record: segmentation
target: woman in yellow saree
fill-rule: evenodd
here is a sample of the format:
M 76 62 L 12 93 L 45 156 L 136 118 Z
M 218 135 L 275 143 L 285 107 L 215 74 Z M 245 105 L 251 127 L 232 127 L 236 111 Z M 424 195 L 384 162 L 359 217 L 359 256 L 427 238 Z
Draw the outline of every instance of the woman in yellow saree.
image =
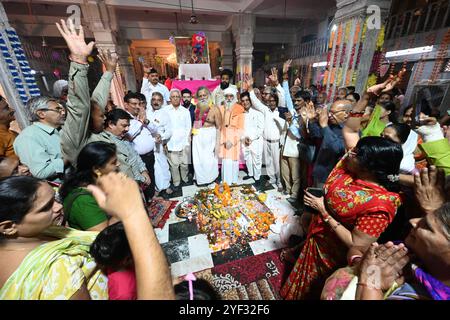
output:
M 54 191 L 46 182 L 30 177 L 8 177 L 0 181 L 0 299 L 52 300 L 57 299 L 108 299 L 107 278 L 97 268 L 93 259 L 89 254 L 89 248 L 98 232 L 87 232 L 51 225 L 60 213 L 62 206 L 54 200 Z

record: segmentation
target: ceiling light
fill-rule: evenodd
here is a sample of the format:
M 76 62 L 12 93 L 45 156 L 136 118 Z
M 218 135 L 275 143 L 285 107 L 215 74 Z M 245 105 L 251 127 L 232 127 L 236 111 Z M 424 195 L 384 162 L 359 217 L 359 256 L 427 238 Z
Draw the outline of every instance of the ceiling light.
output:
M 194 14 L 192 14 L 190 18 L 190 19 L 189 23 L 192 24 L 198 24 L 199 22 L 197 16 Z
M 327 61 L 322 61 L 324 62 L 319 62 L 313 63 L 313 68 L 315 68 L 327 66 Z
M 401 56 L 405 55 L 418 54 L 423 53 L 430 52 L 433 50 L 433 46 L 426 46 L 422 47 L 410 48 L 409 49 L 393 51 L 387 52 L 386 55 L 387 58 Z

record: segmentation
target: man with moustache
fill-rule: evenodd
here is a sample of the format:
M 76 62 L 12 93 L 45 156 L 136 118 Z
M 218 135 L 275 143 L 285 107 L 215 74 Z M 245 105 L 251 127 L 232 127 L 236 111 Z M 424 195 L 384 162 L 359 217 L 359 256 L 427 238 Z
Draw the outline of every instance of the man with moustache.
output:
M 157 128 L 157 133 L 153 135 L 155 147 L 154 150 L 155 159 L 154 166 L 155 184 L 160 196 L 172 195 L 173 191 L 170 187 L 171 175 L 168 161 L 165 150 L 165 147 L 172 134 L 170 119 L 166 110 L 162 108 L 163 104 L 164 98 L 159 92 L 153 92 L 151 103 L 152 108 L 147 110 L 146 111 L 146 117 L 151 125 Z
M 182 99 L 182 104 L 190 113 L 192 125 L 194 123 L 195 115 L 195 111 L 196 107 L 192 102 L 192 92 L 188 89 L 186 88 L 181 91 Z
M 221 173 L 222 181 L 230 185 L 238 183 L 239 163 L 241 148 L 241 141 L 240 139 L 243 133 L 245 117 L 244 112 L 245 111 L 243 106 L 237 103 L 237 90 L 231 87 L 229 87 L 223 91 L 225 99 L 224 103 L 219 108 L 221 114 L 222 122 L 220 137 L 220 151 L 219 155 L 222 160 Z
M 237 87 L 234 85 L 230 83 L 233 76 L 233 75 L 232 71 L 228 69 L 224 69 L 221 73 L 221 81 L 220 85 L 216 87 L 212 93 L 212 97 L 214 102 L 216 106 L 221 106 L 225 99 L 224 94 L 224 90 L 228 88 L 232 88 L 232 89 L 237 91 Z
M 221 119 L 221 114 L 219 109 L 212 100 L 209 90 L 205 87 L 200 87 L 197 91 L 196 95 L 198 100 L 195 111 L 195 115 L 192 132 L 192 154 L 196 183 L 201 186 L 209 184 L 216 180 L 219 174 L 218 167 L 218 139 L 220 135 Z
M 128 141 L 130 141 L 134 149 L 139 155 L 141 159 L 145 164 L 151 180 L 149 186 L 145 189 L 144 194 L 147 199 L 151 199 L 155 193 L 155 173 L 154 169 L 155 163 L 155 140 L 154 136 L 158 135 L 157 127 L 148 121 L 145 113 L 145 109 L 141 112 L 143 104 L 141 95 L 133 92 L 130 92 L 124 96 L 124 107 L 131 117 L 130 122 L 130 127 L 126 137 Z

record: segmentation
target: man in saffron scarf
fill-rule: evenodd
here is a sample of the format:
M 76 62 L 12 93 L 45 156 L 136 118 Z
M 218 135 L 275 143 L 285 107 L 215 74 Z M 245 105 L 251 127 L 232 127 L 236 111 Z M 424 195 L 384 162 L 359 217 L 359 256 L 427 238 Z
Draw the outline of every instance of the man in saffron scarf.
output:
M 239 163 L 241 148 L 240 136 L 243 134 L 245 117 L 244 112 L 244 107 L 237 103 L 237 90 L 229 86 L 224 92 L 225 100 L 219 108 L 222 116 L 222 122 L 220 142 L 220 151 L 219 155 L 222 160 L 222 169 L 221 167 L 222 182 L 227 182 L 229 185 L 238 183 Z

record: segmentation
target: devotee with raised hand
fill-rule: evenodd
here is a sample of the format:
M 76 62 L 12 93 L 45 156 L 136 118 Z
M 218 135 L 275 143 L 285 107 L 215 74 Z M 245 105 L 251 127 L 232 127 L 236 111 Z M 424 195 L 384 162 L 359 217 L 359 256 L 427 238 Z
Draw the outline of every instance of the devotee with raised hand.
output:
M 156 188 L 160 196 L 172 195 L 173 191 L 170 187 L 171 176 L 170 172 L 170 168 L 166 154 L 166 145 L 172 134 L 171 122 L 166 108 L 163 108 L 164 98 L 159 92 L 152 92 L 151 109 L 145 111 L 146 118 L 150 124 L 156 127 L 157 133 L 153 136 L 155 145 L 155 153 L 154 172 Z
M 91 99 L 89 91 L 87 76 L 89 66 L 87 59 L 93 48 L 94 44 L 93 41 L 86 45 L 84 37 L 83 27 L 80 25 L 80 32 L 77 33 L 71 20 L 68 28 L 65 21 L 61 19 L 61 25 L 56 23 L 58 29 L 65 40 L 70 51 L 70 60 L 71 60 L 69 72 L 68 97 L 66 107 L 67 114 L 65 123 L 61 133 L 61 150 L 64 158 L 74 166 L 79 152 L 88 142 L 95 141 L 95 135 L 100 134 L 104 128 L 104 114 L 110 90 L 111 81 L 117 62 L 117 56 L 108 51 L 104 52 L 100 50 L 98 57 L 105 65 L 106 71 L 102 76 L 93 93 Z
M 241 141 L 244 158 L 249 176 L 243 178 L 243 181 L 252 177 L 255 181 L 254 185 L 257 190 L 261 188 L 261 182 L 260 182 L 262 162 L 262 157 L 264 144 L 263 140 L 264 124 L 264 115 L 260 112 L 252 108 L 252 105 L 250 99 L 250 94 L 247 92 L 243 92 L 240 96 L 241 103 L 245 110 L 244 115 L 245 115 L 244 124 L 244 132 Z
M 13 145 L 14 141 L 17 136 L 16 132 L 10 130 L 10 125 L 15 119 L 14 115 L 15 111 L 10 107 L 6 100 L 0 94 L 0 156 L 12 157 L 17 158 L 16 154 L 15 154 Z
M 164 98 L 164 105 L 169 104 L 170 102 L 170 96 L 169 89 L 164 85 L 159 82 L 159 77 L 157 69 L 152 68 L 145 64 L 143 64 L 143 69 L 144 75 L 141 88 L 141 93 L 145 95 L 147 102 L 147 109 L 151 109 L 151 98 L 153 92 L 158 92 L 162 94 Z
M 299 112 L 300 106 L 297 102 L 295 109 L 292 100 L 287 93 L 288 87 L 288 71 L 292 60 L 288 60 L 283 65 L 283 88 L 285 88 L 287 111 L 284 118 L 286 122 L 283 129 L 283 133 L 281 139 L 281 175 L 286 189 L 284 193 L 291 196 L 287 199 L 294 207 L 297 203 L 298 197 L 302 182 L 301 181 L 302 177 L 301 172 L 304 169 L 299 158 L 299 150 L 298 145 L 300 140 L 300 136 L 293 133 L 295 129 L 299 132 Z M 304 178 L 306 181 L 306 173 Z
M 360 140 L 355 148 L 349 151 L 338 163 L 329 176 L 325 184 L 323 197 L 317 197 L 306 191 L 305 198 L 305 204 L 315 210 L 318 214 L 313 214 L 306 241 L 292 271 L 282 289 L 280 294 L 286 299 L 315 299 L 319 297 L 326 279 L 337 269 L 346 265 L 347 250 L 357 246 L 361 252 L 365 252 L 387 227 L 392 221 L 401 202 L 399 194 L 398 176 L 402 154 L 401 145 L 380 137 L 365 137 Z
M 192 155 L 196 184 L 199 185 L 206 185 L 215 181 L 219 175 L 218 162 L 220 131 L 222 119 L 220 111 L 213 101 L 209 90 L 205 87 L 200 87 L 197 91 L 197 105 L 195 111 L 195 118 L 192 130 Z
M 190 146 L 190 138 L 192 126 L 190 114 L 188 110 L 181 106 L 181 92 L 177 89 L 172 89 L 170 93 L 170 105 L 165 107 L 170 119 L 172 135 L 167 144 L 168 158 L 172 178 L 173 190 L 178 191 L 181 186 L 181 181 L 185 184 L 189 184 L 188 174 L 188 170 Z
M 225 101 L 219 108 L 221 113 L 222 123 L 220 135 L 220 147 L 219 156 L 222 160 L 221 171 L 221 175 L 222 181 L 230 185 L 238 183 L 239 168 L 239 164 L 241 149 L 241 137 L 243 133 L 245 117 L 244 114 L 244 107 L 238 103 L 237 96 L 237 90 L 231 87 L 224 90 Z
M 64 124 L 65 118 L 65 109 L 53 98 L 41 96 L 32 98 L 27 103 L 27 110 L 31 118 L 32 124 L 24 129 L 17 137 L 14 142 L 14 149 L 21 162 L 29 168 L 33 176 L 41 179 L 45 179 L 59 183 L 62 181 L 65 169 L 70 163 L 63 158 L 61 151 L 61 137 L 58 129 Z
M 152 299 L 163 300 L 171 300 L 175 298 L 169 266 L 165 255 L 157 238 L 140 197 L 139 189 L 135 182 L 120 173 L 111 173 L 107 175 L 100 177 L 96 186 L 89 186 L 88 189 L 91 190 L 97 202 L 104 211 L 120 220 L 123 224 L 130 248 L 134 263 L 136 278 L 137 300 L 148 300 Z
M 97 236 L 97 232 L 85 232 L 54 225 L 57 218 L 61 215 L 62 205 L 55 201 L 55 193 L 48 183 L 33 177 L 9 177 L 0 180 L 0 300 L 104 300 L 108 299 L 107 280 L 89 253 L 91 244 Z M 98 179 L 97 186 L 92 185 L 88 187 L 93 193 L 97 202 L 105 212 L 123 222 L 132 253 L 137 277 L 137 299 L 174 299 L 174 293 L 168 263 L 155 235 L 142 202 L 137 184 L 123 174 L 111 173 Z
M 249 92 L 252 105 L 259 112 L 263 113 L 265 122 L 263 135 L 264 143 L 264 156 L 266 164 L 267 173 L 269 177 L 269 183 L 276 185 L 278 189 L 282 189 L 280 170 L 280 141 L 281 135 L 285 122 L 279 115 L 279 113 L 276 107 L 272 105 L 270 108 L 259 100 L 256 96 L 253 87 L 253 80 L 248 78 L 245 82 Z M 268 93 L 266 87 L 264 90 L 264 95 L 270 96 L 270 88 Z
M 333 103 L 329 111 L 325 108 L 320 110 L 317 122 L 312 122 L 310 126 L 310 137 L 315 138 L 321 138 L 322 142 L 318 151 L 313 170 L 314 183 L 314 187 L 322 188 L 329 175 L 334 167 L 345 152 L 345 148 L 342 131 L 344 124 L 348 117 L 352 108 L 352 103 L 348 100 L 338 100 Z
M 233 75 L 232 71 L 228 69 L 223 69 L 225 70 L 221 71 L 220 78 L 221 82 L 220 85 L 215 88 L 212 93 L 212 97 L 214 102 L 217 107 L 221 106 L 225 99 L 224 92 L 224 90 L 230 87 L 235 90 L 237 91 L 237 87 L 235 85 L 231 84 L 231 81 L 233 77 Z

